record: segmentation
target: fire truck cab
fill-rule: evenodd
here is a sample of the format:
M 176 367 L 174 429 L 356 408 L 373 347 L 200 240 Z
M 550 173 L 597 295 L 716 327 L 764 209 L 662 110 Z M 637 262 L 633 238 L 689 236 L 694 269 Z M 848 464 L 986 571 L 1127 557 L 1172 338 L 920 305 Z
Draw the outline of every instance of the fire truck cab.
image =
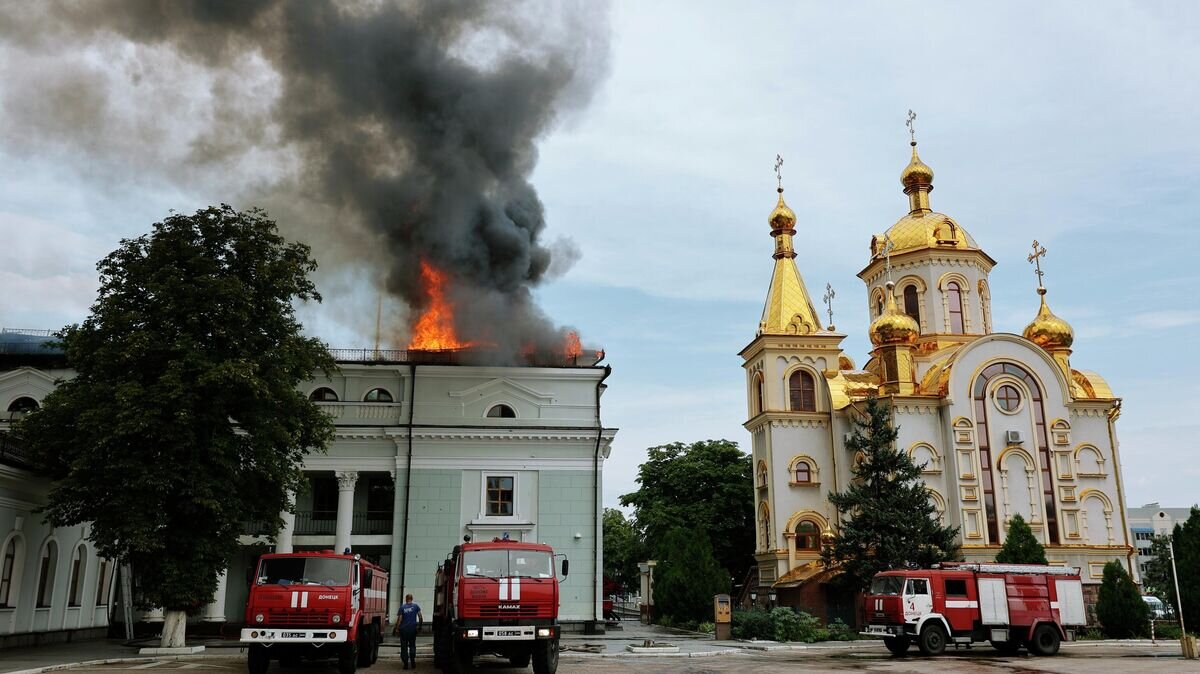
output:
M 1074 640 L 1074 630 L 1086 622 L 1080 578 L 1075 568 L 1036 565 L 955 563 L 931 569 L 886 571 L 874 577 L 864 605 L 868 626 L 862 635 L 884 639 L 887 648 L 895 655 L 903 655 L 914 640 L 924 655 L 942 654 L 948 644 L 968 645 L 987 640 L 1000 652 L 1014 653 L 1023 645 L 1036 655 L 1052 655 L 1058 652 L 1061 640 Z

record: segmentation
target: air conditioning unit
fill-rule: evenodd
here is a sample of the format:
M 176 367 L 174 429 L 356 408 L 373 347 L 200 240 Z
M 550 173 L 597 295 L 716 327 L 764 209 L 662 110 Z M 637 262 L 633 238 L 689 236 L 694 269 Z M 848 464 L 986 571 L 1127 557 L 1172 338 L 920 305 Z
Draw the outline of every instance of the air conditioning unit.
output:
M 1020 444 L 1022 441 L 1021 431 L 1009 430 L 1005 432 L 1005 440 L 1007 444 Z

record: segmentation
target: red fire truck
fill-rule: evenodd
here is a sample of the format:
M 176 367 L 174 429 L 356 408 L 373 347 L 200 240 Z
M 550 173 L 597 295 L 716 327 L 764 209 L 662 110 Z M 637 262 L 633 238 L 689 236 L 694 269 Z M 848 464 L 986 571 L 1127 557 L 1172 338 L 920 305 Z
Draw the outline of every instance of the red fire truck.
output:
M 271 659 L 278 659 L 283 666 L 295 666 L 302 659 L 337 658 L 339 674 L 353 674 L 358 666 L 368 667 L 377 660 L 387 616 L 388 571 L 353 555 L 330 551 L 269 554 L 261 556 L 250 591 L 245 614 L 246 628 L 241 630 L 240 641 L 248 646 L 248 669 L 250 674 L 263 674 L 269 667 Z
M 1052 655 L 1058 652 L 1061 640 L 1074 640 L 1074 629 L 1086 624 L 1081 581 L 1076 568 L 1052 566 L 988 563 L 949 563 L 933 569 L 888 571 L 875 575 L 864 605 L 868 626 L 863 635 L 883 638 L 887 647 L 893 654 L 902 655 L 915 640 L 924 655 L 940 655 L 949 643 L 957 645 L 988 641 L 1000 652 L 1015 653 L 1023 644 L 1036 655 Z
M 558 622 L 559 582 L 555 572 L 554 552 L 548 545 L 496 539 L 490 542 L 469 542 L 455 546 L 436 572 L 433 621 L 435 667 L 452 672 L 472 672 L 474 655 L 488 653 L 506 657 L 514 667 L 527 667 L 532 662 L 535 674 L 553 674 L 557 669 L 560 629 Z M 568 560 L 562 559 L 561 574 L 566 577 L 569 568 Z

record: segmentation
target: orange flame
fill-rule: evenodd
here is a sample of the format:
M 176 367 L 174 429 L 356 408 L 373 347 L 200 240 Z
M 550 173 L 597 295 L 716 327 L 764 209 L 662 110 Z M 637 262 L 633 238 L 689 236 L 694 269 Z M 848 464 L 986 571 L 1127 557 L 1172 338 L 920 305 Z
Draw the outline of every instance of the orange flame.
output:
M 565 356 L 569 359 L 574 359 L 582 354 L 582 348 L 577 331 L 568 331 L 565 336 L 563 348 Z
M 454 325 L 453 316 L 453 305 L 445 298 L 445 289 L 448 276 L 422 259 L 421 264 L 421 275 L 423 288 L 429 299 L 429 304 L 414 327 L 409 349 L 416 350 L 444 350 L 471 347 L 472 343 L 459 341 Z

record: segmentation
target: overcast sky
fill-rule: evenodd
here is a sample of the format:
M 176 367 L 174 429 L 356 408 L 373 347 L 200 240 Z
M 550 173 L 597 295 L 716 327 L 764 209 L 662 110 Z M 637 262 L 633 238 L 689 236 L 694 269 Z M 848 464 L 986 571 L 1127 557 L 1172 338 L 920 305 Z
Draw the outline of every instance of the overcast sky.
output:
M 744 380 L 737 352 L 753 338 L 773 263 L 766 216 L 775 204 L 773 158 L 782 153 L 785 193 L 797 216 L 797 264 L 815 301 L 829 282 L 836 290 L 834 323 L 849 335 L 843 345 L 860 366 L 867 358 L 867 295 L 856 274 L 868 261 L 868 242 L 907 211 L 898 176 L 909 159 L 904 115 L 913 108 L 922 158 L 936 173 L 932 207 L 953 216 L 998 263 L 991 276 L 995 330 L 1019 333 L 1037 312 L 1036 280 L 1025 258 L 1035 237 L 1050 251 L 1043 262 L 1050 306 L 1075 327 L 1074 367 L 1101 372 L 1125 402 L 1118 428 L 1128 503 L 1187 506 L 1200 500 L 1196 439 L 1200 434 L 1200 366 L 1195 351 L 1200 324 L 1197 215 L 1200 211 L 1200 5 L 1184 2 L 1015 3 L 858 3 L 848 10 L 826 3 L 617 3 L 610 9 L 608 73 L 589 104 L 565 117 L 542 141 L 533 181 L 546 207 L 550 239 L 569 237 L 582 254 L 572 269 L 537 292 L 553 320 L 580 327 L 586 343 L 604 347 L 614 370 L 604 402 L 604 423 L 621 428 L 605 473 L 605 504 L 630 491 L 647 446 L 725 437 L 748 447 Z M 86 148 L 31 151 L 8 131 L 0 136 L 0 327 L 54 328 L 83 318 L 97 288 L 94 264 L 124 236 L 140 234 L 172 208 L 189 211 L 213 200 L 214 195 L 148 174 L 116 186 L 93 167 Z M 305 314 L 310 330 L 334 346 L 366 346 L 359 322 L 333 302 Z M 11 109 L 17 79 L 27 92 L 37 72 L 16 72 L 10 49 L 0 44 L 0 124 Z

